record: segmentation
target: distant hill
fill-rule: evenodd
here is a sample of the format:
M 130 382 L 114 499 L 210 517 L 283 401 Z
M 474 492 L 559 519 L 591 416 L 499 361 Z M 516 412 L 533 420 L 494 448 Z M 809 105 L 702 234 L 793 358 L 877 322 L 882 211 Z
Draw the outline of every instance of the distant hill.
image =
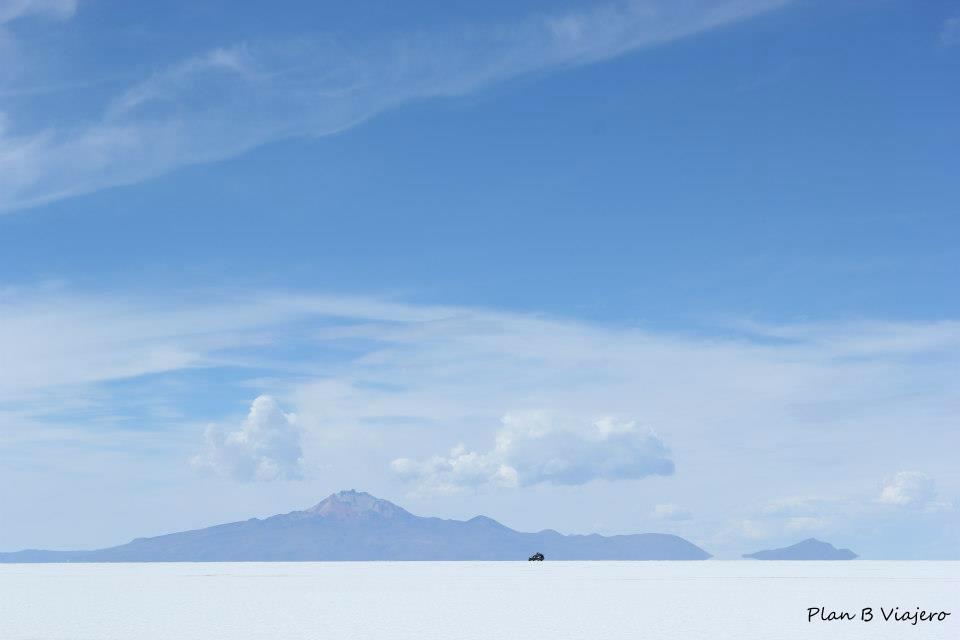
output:
M 813 538 L 809 538 L 791 546 L 778 549 L 757 551 L 751 554 L 744 554 L 743 557 L 761 560 L 849 560 L 859 557 L 849 549 L 838 549 L 831 544 Z
M 525 560 L 534 552 L 542 552 L 548 560 L 702 560 L 711 557 L 709 553 L 678 536 L 652 533 L 604 537 L 599 535 L 564 535 L 552 530 L 529 533 L 518 532 L 482 515 L 463 521 L 416 516 L 388 501 L 352 490 L 333 494 L 312 508 L 271 517 L 224 524 L 202 529 L 136 540 L 124 545 L 92 551 L 52 551 L 30 550 L 0 554 L 0 563 L 65 562 L 270 561 L 423 560 Z

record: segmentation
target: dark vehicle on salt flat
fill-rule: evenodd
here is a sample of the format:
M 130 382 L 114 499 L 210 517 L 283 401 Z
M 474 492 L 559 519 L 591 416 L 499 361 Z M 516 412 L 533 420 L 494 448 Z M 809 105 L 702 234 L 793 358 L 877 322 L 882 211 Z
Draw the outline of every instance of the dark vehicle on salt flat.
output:
M 528 558 L 529 561 L 543 561 L 546 557 L 541 553 L 538 552 Z

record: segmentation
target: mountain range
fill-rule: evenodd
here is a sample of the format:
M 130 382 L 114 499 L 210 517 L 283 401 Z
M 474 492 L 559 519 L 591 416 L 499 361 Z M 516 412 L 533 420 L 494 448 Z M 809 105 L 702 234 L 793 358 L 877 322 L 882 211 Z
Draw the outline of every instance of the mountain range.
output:
M 388 501 L 377 498 L 367 493 L 350 490 L 333 494 L 311 508 L 261 519 L 256 518 L 195 530 L 134 540 L 124 545 L 89 551 L 58 551 L 28 550 L 0 554 L 0 562 L 130 562 L 299 561 L 446 560 L 525 560 L 533 553 L 542 552 L 548 560 L 704 560 L 712 555 L 688 541 L 675 535 L 653 533 L 607 536 L 593 535 L 564 535 L 549 529 L 534 533 L 517 532 L 484 515 L 461 521 L 417 516 Z
M 743 557 L 761 560 L 851 560 L 857 558 L 857 554 L 846 548 L 838 549 L 831 544 L 813 538 L 809 538 L 793 545 L 777 549 L 757 551 L 751 554 L 744 554 Z

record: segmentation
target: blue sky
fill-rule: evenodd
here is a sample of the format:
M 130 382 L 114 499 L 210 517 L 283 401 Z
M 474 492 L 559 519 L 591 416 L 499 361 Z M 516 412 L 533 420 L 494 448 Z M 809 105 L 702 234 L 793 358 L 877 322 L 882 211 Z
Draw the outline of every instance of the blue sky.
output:
M 165 3 L 161 9 L 107 0 L 0 1 L 0 548 L 104 546 L 140 536 L 300 508 L 351 485 L 425 513 L 464 518 L 482 512 L 520 529 L 678 532 L 723 558 L 815 535 L 872 557 L 958 557 L 960 477 L 954 469 L 960 340 L 958 268 L 960 6 L 956 2 L 719 0 L 625 2 L 399 3 Z

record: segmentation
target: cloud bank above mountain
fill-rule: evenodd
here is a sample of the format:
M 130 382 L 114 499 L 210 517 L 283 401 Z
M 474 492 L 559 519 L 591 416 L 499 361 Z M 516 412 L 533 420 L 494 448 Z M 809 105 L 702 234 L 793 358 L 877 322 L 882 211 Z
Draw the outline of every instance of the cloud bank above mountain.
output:
M 655 433 L 638 427 L 635 423 L 607 417 L 580 424 L 575 421 L 563 420 L 544 411 L 510 412 L 501 419 L 501 427 L 495 435 L 495 448 L 485 452 L 469 452 L 462 444 L 455 447 L 448 456 L 435 456 L 420 462 L 402 457 L 392 461 L 391 467 L 398 476 L 415 484 L 423 492 L 454 493 L 462 489 L 488 484 L 503 487 L 514 487 L 545 483 L 561 485 L 577 485 L 599 479 L 614 481 L 673 474 L 674 466 L 664 443 Z
M 907 511 L 929 531 L 949 532 L 955 526 L 957 485 L 951 456 L 958 382 L 952 373 L 960 353 L 960 326 L 953 322 L 872 322 L 780 325 L 734 322 L 707 336 L 478 308 L 402 303 L 394 299 L 255 290 L 153 297 L 94 294 L 51 284 L 48 288 L 0 291 L 0 439 L 4 451 L 31 459 L 38 468 L 63 469 L 82 464 L 101 470 L 138 460 L 138 473 L 157 478 L 182 473 L 197 478 L 189 463 L 255 491 L 266 480 L 295 479 L 291 492 L 332 481 L 435 497 L 468 491 L 479 499 L 490 493 L 502 501 L 593 490 L 600 485 L 631 507 L 633 521 L 668 523 L 720 550 L 748 537 L 780 543 L 778 536 L 805 531 L 837 539 L 855 526 L 895 526 Z M 904 450 L 899 435 L 908 420 L 918 441 L 937 441 L 942 446 Z M 187 406 L 202 408 L 209 420 L 177 412 Z M 248 407 L 257 398 L 246 419 L 229 417 Z M 0 475 L 15 483 L 16 468 Z M 123 458 L 106 454 L 121 447 Z

